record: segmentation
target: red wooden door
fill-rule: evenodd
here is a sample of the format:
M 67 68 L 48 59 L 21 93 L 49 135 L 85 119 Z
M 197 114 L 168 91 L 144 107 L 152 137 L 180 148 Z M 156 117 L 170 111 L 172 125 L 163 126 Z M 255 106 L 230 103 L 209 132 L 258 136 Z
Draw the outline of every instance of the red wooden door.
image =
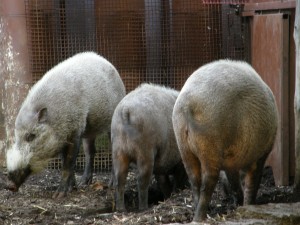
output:
M 290 105 L 289 98 L 289 16 L 280 13 L 275 14 L 255 15 L 252 22 L 252 36 L 251 57 L 252 65 L 270 87 L 275 95 L 279 113 L 279 127 L 276 142 L 267 162 L 272 168 L 276 185 L 288 185 L 289 179 L 289 116 Z

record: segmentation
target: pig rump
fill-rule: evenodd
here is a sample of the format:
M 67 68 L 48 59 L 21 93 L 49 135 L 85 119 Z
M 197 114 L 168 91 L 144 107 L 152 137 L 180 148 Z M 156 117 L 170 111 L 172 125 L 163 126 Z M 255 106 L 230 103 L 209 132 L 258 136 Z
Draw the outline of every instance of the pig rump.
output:
M 237 194 L 239 203 L 254 204 L 264 164 L 267 157 L 271 150 L 275 139 L 278 121 L 275 100 L 271 91 L 251 66 L 244 62 L 225 60 L 219 60 L 203 66 L 194 72 L 185 83 L 175 103 L 172 118 L 174 130 L 179 149 L 192 187 L 195 204 L 195 210 L 194 221 L 200 221 L 206 219 L 206 212 L 219 175 L 220 170 L 225 170 L 227 176 L 232 187 Z M 239 171 L 245 171 L 244 188 L 243 192 L 239 179 Z

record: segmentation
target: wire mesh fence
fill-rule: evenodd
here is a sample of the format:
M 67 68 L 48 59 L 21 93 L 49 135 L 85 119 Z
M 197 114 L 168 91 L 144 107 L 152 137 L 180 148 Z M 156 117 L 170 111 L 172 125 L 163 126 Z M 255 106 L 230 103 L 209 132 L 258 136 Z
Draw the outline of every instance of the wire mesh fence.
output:
M 32 71 L 32 79 L 33 83 L 39 80 L 44 73 L 59 62 L 79 52 L 86 51 L 94 51 L 105 57 L 118 69 L 128 92 L 137 87 L 140 83 L 149 82 L 170 86 L 179 90 L 192 72 L 202 65 L 216 59 L 225 58 L 239 59 L 249 61 L 249 41 L 248 22 L 244 19 L 237 15 L 237 5 L 246 1 L 234 1 L 160 0 L 25 0 L 28 36 L 31 41 L 30 50 L 31 55 L 30 60 Z M 102 135 L 97 142 L 98 151 L 95 157 L 95 170 L 109 169 L 111 165 L 110 150 L 107 135 Z M 48 165 L 52 168 L 60 168 L 60 160 L 56 159 Z M 84 164 L 84 158 L 82 154 L 78 159 L 77 167 L 82 168 Z
M 247 3 L 250 1 L 248 0 L 202 0 L 203 4 L 237 4 L 235 5 Z

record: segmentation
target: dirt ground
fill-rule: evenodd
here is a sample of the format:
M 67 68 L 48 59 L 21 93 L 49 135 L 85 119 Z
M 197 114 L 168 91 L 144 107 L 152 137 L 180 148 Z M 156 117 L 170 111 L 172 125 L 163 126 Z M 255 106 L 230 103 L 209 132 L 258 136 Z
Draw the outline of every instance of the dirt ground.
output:
M 40 224 L 65 224 L 69 225 L 78 224 L 152 224 L 177 223 L 184 223 L 191 222 L 193 217 L 192 194 L 188 188 L 172 195 L 169 199 L 163 200 L 162 195 L 157 189 L 154 182 L 149 191 L 149 209 L 139 213 L 137 209 L 138 205 L 136 183 L 134 171 L 129 173 L 125 196 L 127 212 L 123 213 L 114 212 L 114 191 L 107 186 L 110 178 L 109 173 L 96 173 L 94 176 L 94 181 L 92 185 L 81 187 L 69 194 L 66 198 L 59 200 L 54 200 L 50 197 L 56 189 L 60 178 L 60 173 L 56 170 L 45 170 L 44 172 L 30 177 L 16 194 L 4 189 L 1 184 L 0 196 L 0 224 L 6 225 L 11 224 Z M 265 168 L 264 174 L 257 198 L 257 204 L 276 203 L 287 203 L 293 201 L 291 186 L 285 187 L 275 187 L 272 172 L 270 168 Z M 214 193 L 210 206 L 208 223 L 213 225 L 217 221 L 226 220 L 235 209 L 232 199 L 225 197 L 219 183 Z M 0 173 L 0 178 L 2 184 L 5 177 L 5 173 Z M 79 179 L 81 174 L 77 173 L 77 179 Z

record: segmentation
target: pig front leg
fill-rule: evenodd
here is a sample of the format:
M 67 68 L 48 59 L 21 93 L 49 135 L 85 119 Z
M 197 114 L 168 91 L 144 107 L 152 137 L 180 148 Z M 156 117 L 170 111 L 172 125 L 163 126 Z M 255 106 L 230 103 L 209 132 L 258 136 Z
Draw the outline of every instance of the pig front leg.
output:
M 180 162 L 175 166 L 173 175 L 174 179 L 173 191 L 178 192 L 176 191 L 182 190 L 188 187 L 189 187 L 189 182 L 188 177 L 186 171 L 182 162 Z
M 84 172 L 81 178 L 80 185 L 88 185 L 92 183 L 93 174 L 94 168 L 94 160 L 96 148 L 95 145 L 95 137 L 91 138 L 83 138 L 83 148 L 85 155 L 85 159 L 86 163 Z
M 76 159 L 79 151 L 80 143 L 80 139 L 79 137 L 73 139 L 75 140 L 69 143 L 63 148 L 61 158 L 62 156 L 62 174 L 61 181 L 57 190 L 52 197 L 56 199 L 62 198 L 66 196 L 68 192 L 71 192 L 76 184 L 75 173 L 74 168 L 75 170 Z

